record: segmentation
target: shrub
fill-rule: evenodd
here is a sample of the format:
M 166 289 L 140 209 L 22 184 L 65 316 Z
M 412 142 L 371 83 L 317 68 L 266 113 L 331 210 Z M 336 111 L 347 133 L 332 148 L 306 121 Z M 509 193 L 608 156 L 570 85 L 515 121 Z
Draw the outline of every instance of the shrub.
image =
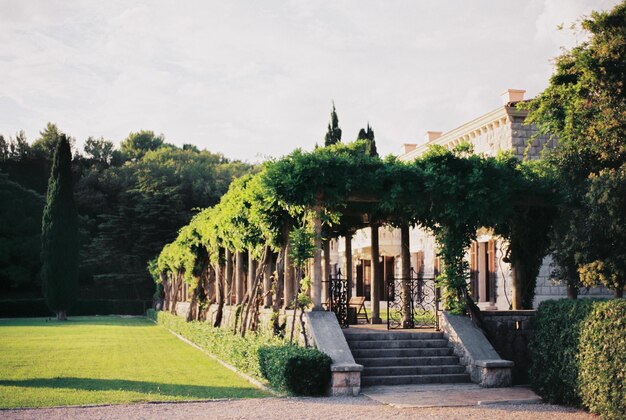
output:
M 141 315 L 145 314 L 146 309 L 152 305 L 152 301 L 140 300 L 128 300 L 121 299 L 117 300 L 78 300 L 68 312 L 68 316 L 107 315 Z M 9 317 L 48 317 L 53 314 L 48 308 L 43 299 L 15 299 L 13 300 L 4 300 L 0 301 L 0 318 Z
M 589 299 L 567 300 L 547 301 L 540 304 L 532 322 L 533 334 L 529 342 L 529 348 L 531 359 L 529 374 L 532 388 L 543 398 L 552 403 L 571 405 L 580 405 L 581 401 L 578 387 L 578 366 L 577 355 L 579 347 L 579 337 L 581 325 L 592 309 L 594 301 Z
M 324 395 L 329 385 L 331 377 L 330 367 L 332 362 L 329 356 L 315 349 L 284 345 L 286 346 L 261 347 L 258 351 L 259 364 L 261 373 L 270 383 L 275 388 L 297 395 Z
M 583 324 L 580 336 L 580 352 L 578 358 L 580 366 L 579 382 L 581 395 L 583 404 L 592 412 L 608 419 L 622 419 L 626 412 L 626 299 L 616 299 L 605 302 L 598 302 L 594 305 L 594 309 Z
M 264 346 L 274 346 L 284 344 L 283 340 L 269 333 L 256 333 L 249 331 L 245 337 L 233 334 L 232 330 L 224 328 L 216 328 L 208 323 L 195 321 L 189 322 L 171 313 L 149 309 L 146 315 L 164 327 L 184 337 L 227 363 L 248 374 L 259 378 L 263 378 L 259 369 L 258 349 Z

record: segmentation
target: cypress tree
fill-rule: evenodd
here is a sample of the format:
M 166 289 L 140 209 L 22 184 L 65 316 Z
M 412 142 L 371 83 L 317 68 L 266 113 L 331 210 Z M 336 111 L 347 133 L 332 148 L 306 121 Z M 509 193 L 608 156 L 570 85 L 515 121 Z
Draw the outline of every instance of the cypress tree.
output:
M 333 102 L 333 109 L 331 113 L 331 121 L 328 126 L 328 130 L 325 136 L 324 146 L 327 146 L 335 144 L 340 142 L 341 140 L 342 131 L 339 127 L 338 122 L 338 118 L 335 107 Z
M 41 239 L 42 243 L 42 268 L 41 273 L 43 293 L 47 304 L 51 311 L 55 312 L 58 320 L 66 320 L 67 312 L 76 301 L 78 284 L 78 217 L 73 195 L 70 143 L 64 134 L 60 134 L 54 154 L 48 186 L 46 203 L 43 214 Z
M 367 129 L 360 129 L 357 140 L 366 140 L 366 154 L 372 157 L 378 156 L 375 139 L 374 132 L 368 122 Z

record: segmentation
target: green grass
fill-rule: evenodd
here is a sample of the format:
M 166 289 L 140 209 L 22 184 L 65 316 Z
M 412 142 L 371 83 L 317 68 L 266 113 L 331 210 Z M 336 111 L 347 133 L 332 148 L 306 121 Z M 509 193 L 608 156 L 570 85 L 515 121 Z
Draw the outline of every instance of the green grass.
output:
M 57 406 L 61 405 L 112 404 L 138 402 L 261 397 L 267 395 L 207 355 L 183 342 L 165 330 L 143 317 L 74 317 L 66 322 L 48 321 L 40 318 L 0 320 L 0 408 Z

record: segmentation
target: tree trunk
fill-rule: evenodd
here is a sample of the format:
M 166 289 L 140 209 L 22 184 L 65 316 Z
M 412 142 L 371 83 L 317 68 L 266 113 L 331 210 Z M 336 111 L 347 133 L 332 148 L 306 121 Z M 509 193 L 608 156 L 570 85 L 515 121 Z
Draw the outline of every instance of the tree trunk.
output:
M 281 300 L 284 294 L 284 268 L 285 264 L 284 261 L 285 249 L 283 246 L 279 251 L 276 261 L 275 268 L 276 275 L 275 282 L 275 291 L 273 299 L 273 311 L 276 312 L 281 308 Z
M 61 311 L 57 311 L 56 314 L 57 320 L 62 321 L 66 321 L 67 319 L 67 315 L 65 310 L 59 310 Z
M 567 285 L 567 295 L 568 299 L 572 300 L 576 300 L 577 299 L 579 290 L 577 289 L 579 288 L 574 285 L 569 283 Z
M 623 286 L 621 287 L 616 288 L 614 292 L 615 298 L 623 298 Z

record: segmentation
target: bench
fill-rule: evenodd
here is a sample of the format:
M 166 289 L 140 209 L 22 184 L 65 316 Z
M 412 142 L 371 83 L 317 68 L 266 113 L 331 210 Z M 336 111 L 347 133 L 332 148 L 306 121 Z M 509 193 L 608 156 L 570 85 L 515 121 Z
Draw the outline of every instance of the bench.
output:
M 351 297 L 348 304 L 348 308 L 356 308 L 356 317 L 358 321 L 359 316 L 364 317 L 367 323 L 369 323 L 367 312 L 365 306 L 365 297 L 361 296 L 357 296 L 355 297 Z

